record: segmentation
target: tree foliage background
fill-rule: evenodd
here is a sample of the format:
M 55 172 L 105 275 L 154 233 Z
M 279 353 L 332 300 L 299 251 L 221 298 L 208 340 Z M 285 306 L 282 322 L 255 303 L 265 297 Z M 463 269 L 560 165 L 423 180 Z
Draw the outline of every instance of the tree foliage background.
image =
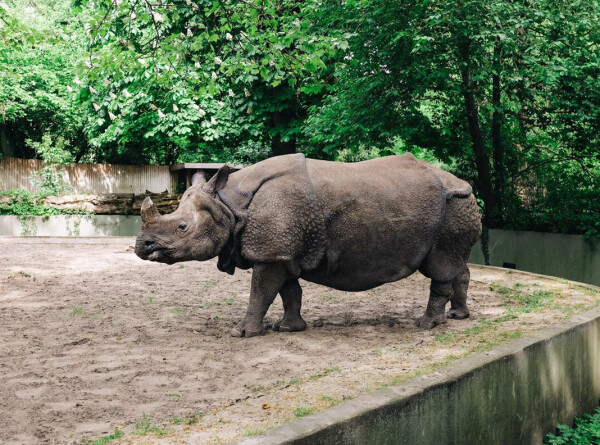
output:
M 252 0 L 157 0 L 31 1 L 1 0 L 0 5 L 0 131 L 3 154 L 64 162 L 169 163 L 203 161 L 255 162 L 269 156 L 299 151 L 316 158 L 351 161 L 407 152 L 443 166 L 473 183 L 488 227 L 600 235 L 600 6 L 598 1 L 556 0 L 503 0 L 444 2 L 436 0 L 340 0 L 336 1 Z

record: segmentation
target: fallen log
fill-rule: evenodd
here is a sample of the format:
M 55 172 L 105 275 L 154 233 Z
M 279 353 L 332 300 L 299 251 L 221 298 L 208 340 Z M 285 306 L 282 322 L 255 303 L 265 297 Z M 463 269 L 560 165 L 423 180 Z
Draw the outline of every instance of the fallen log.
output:
M 170 213 L 177 208 L 181 195 L 165 193 L 147 193 L 138 195 L 130 194 L 76 195 L 49 196 L 44 199 L 44 204 L 48 206 L 63 210 L 80 210 L 100 215 L 139 215 L 142 201 L 148 196 L 155 202 L 161 213 Z

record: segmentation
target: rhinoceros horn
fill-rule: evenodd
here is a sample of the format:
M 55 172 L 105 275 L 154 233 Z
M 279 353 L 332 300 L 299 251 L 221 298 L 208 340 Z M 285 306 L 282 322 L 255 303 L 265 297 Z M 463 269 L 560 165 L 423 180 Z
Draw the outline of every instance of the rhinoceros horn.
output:
M 142 222 L 146 224 L 151 223 L 157 220 L 160 214 L 155 205 L 152 201 L 150 197 L 146 197 L 143 202 L 141 206 L 141 212 Z

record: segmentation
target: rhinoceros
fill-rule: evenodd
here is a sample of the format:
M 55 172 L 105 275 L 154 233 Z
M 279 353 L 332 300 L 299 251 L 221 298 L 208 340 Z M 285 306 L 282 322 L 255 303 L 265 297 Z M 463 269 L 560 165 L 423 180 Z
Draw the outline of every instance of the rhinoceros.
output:
M 233 275 L 236 268 L 253 269 L 248 309 L 243 320 L 232 329 L 232 336 L 249 337 L 264 333 L 263 317 L 279 292 L 284 308 L 283 318 L 273 328 L 279 331 L 303 331 L 307 326 L 301 315 L 302 292 L 299 279 L 346 291 L 363 291 L 407 277 L 418 270 L 431 280 L 429 299 L 424 315 L 416 321 L 420 328 L 429 329 L 446 322 L 446 318 L 464 319 L 470 315 L 466 302 L 470 275 L 467 261 L 471 248 L 481 234 L 481 222 L 475 198 L 468 183 L 409 154 L 385 157 L 356 163 L 345 163 L 308 159 L 301 153 L 270 158 L 237 171 L 225 164 L 208 182 L 199 181 L 186 190 L 176 211 L 161 216 L 149 197 L 141 206 L 142 226 L 134 251 L 140 258 L 170 264 L 183 261 L 204 261 L 218 256 L 218 269 Z M 446 314 L 445 309 L 448 299 L 452 303 Z

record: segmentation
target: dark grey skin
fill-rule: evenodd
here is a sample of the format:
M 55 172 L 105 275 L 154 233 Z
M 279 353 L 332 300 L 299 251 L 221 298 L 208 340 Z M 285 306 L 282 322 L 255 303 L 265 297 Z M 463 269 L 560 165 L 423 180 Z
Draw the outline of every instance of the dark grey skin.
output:
M 143 259 L 171 264 L 182 261 L 203 261 L 219 256 L 218 269 L 232 274 L 236 268 L 253 268 L 249 306 L 245 318 L 231 331 L 234 337 L 250 337 L 264 333 L 263 317 L 279 292 L 283 301 L 284 317 L 273 328 L 279 331 L 303 331 L 307 326 L 301 316 L 302 290 L 298 282 L 299 278 L 345 291 L 362 291 L 404 278 L 418 270 L 431 280 L 429 301 L 424 314 L 417 322 L 420 328 L 429 329 L 446 322 L 446 318 L 462 319 L 469 316 L 466 300 L 470 277 L 467 261 L 471 248 L 481 234 L 481 222 L 475 199 L 469 184 L 444 171 L 416 159 L 411 155 L 393 156 L 350 164 L 307 159 L 299 154 L 271 158 L 235 172 L 225 165 L 208 182 L 198 181 L 185 192 L 177 210 L 161 217 L 149 197 L 142 204 L 143 225 L 136 243 L 136 254 Z M 450 309 L 445 314 L 445 306 L 450 299 Z

